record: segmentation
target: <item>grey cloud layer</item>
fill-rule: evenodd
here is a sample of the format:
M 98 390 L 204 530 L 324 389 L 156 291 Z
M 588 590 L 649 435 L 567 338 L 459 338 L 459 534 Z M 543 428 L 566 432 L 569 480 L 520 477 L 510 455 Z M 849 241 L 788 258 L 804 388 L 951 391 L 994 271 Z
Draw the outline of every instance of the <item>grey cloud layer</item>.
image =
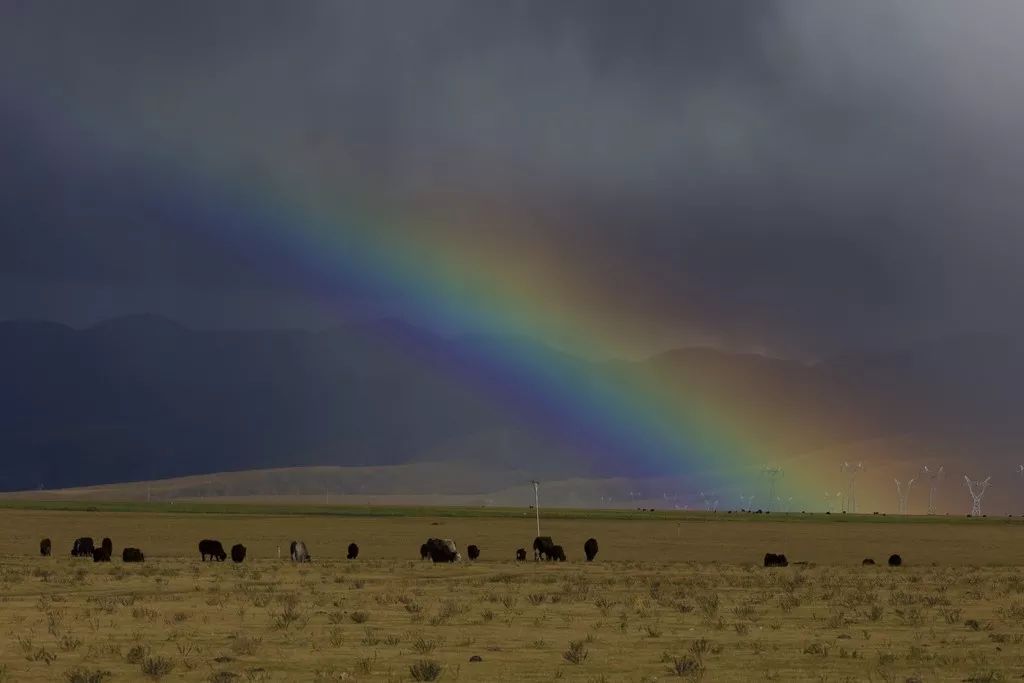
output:
M 1017 129 L 1024 113 L 1024 5 L 1000 2 L 793 2 L 335 3 L 185 3 L 9 3 L 0 26 L 0 97 L 18 104 L 41 97 L 118 128 L 127 147 L 134 139 L 195 147 L 188 153 L 235 172 L 350 188 L 403 200 L 454 190 L 491 197 L 569 219 L 537 222 L 538 239 L 582 248 L 582 271 L 616 272 L 625 290 L 659 303 L 643 314 L 660 339 L 672 325 L 736 343 L 813 350 L 1005 325 L 1022 290 L 1019 192 L 1024 156 Z M 32 213 L 12 200 L 1 237 L 21 258 L 0 257 L 5 272 L 54 270 L 106 281 L 164 274 L 163 288 L 198 276 L 159 262 L 175 225 L 166 222 L 126 244 L 121 265 L 108 252 L 138 209 L 110 199 L 81 241 L 85 259 L 67 265 L 34 236 L 81 228 L 47 213 L 48 230 L 31 229 Z M 214 271 L 239 260 L 193 238 L 182 247 L 199 268 Z M 243 274 L 230 276 L 256 297 L 288 291 L 288 279 Z M 42 155 L 34 142 L 22 151 L 26 166 L 69 166 L 60 143 Z M 12 171 L 23 195 L 49 175 Z M 24 139 L 25 117 L 10 121 L 1 135 Z M 88 185 L 65 171 L 61 183 Z

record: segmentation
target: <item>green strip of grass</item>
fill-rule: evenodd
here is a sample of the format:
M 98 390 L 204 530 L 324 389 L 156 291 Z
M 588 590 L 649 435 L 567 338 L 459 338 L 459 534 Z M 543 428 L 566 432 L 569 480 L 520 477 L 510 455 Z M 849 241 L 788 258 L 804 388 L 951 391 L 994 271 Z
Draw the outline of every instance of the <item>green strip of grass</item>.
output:
M 533 511 L 516 508 L 405 506 L 348 506 L 197 502 L 119 502 L 20 500 L 0 500 L 0 509 L 37 510 L 83 512 L 203 514 L 338 516 L 343 517 L 381 517 L 526 518 L 533 517 Z M 751 521 L 789 523 L 842 523 L 983 524 L 1024 524 L 1024 518 L 991 517 L 974 519 L 963 516 L 945 516 L 858 514 L 789 513 L 757 514 L 686 511 L 654 511 L 549 508 L 541 510 L 544 519 L 652 520 L 687 522 L 731 521 L 738 522 Z

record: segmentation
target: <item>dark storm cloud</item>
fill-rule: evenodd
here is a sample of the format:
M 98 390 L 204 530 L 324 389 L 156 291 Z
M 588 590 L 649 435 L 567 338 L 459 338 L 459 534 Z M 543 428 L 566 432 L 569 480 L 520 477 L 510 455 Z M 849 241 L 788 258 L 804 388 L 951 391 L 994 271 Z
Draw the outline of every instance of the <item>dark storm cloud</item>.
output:
M 746 2 L 378 3 L 8 3 L 0 27 L 0 96 L 9 112 L 0 135 L 14 162 L 5 164 L 0 266 L 5 276 L 44 290 L 76 280 L 104 290 L 104 302 L 135 286 L 161 291 L 153 305 L 212 318 L 197 290 L 255 302 L 239 310 L 263 311 L 266 325 L 305 307 L 300 265 L 243 252 L 183 223 L 199 219 L 154 211 L 148 200 L 163 181 L 134 166 L 132 149 L 166 145 L 232 174 L 319 185 L 397 202 L 427 202 L 444 192 L 493 198 L 537 217 L 530 225 L 480 239 L 537 242 L 571 255 L 578 277 L 597 288 L 611 277 L 653 339 L 707 337 L 733 345 L 816 351 L 844 345 L 888 343 L 916 336 L 1007 326 L 1008 308 L 1024 291 L 1016 263 L 1021 252 L 1019 186 L 1024 160 L 1017 130 L 1024 110 L 1024 50 L 1018 36 L 1024 9 L 1011 3 L 922 1 L 903 3 Z M 117 132 L 115 149 L 63 137 L 39 112 L 56 110 Z

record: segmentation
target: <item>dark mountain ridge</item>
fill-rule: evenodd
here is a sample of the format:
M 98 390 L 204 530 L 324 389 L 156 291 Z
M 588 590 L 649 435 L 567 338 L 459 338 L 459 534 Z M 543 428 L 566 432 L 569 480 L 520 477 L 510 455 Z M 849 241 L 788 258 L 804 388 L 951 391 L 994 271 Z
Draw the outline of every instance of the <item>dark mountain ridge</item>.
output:
M 1014 340 L 975 338 L 931 344 L 925 350 L 845 355 L 815 364 L 707 349 L 680 349 L 644 361 L 590 362 L 527 340 L 484 337 L 444 338 L 397 321 L 383 321 L 314 332 L 299 330 L 197 331 L 156 316 L 130 316 L 80 330 L 49 322 L 0 322 L 0 447 L 5 463 L 0 490 L 67 487 L 118 481 L 145 480 L 209 472 L 309 465 L 382 465 L 451 460 L 534 471 L 540 476 L 613 476 L 630 470 L 631 464 L 592 457 L 571 435 L 535 428 L 551 407 L 532 400 L 530 379 L 498 372 L 485 360 L 490 353 L 514 353 L 581 385 L 627 390 L 635 383 L 654 379 L 731 418 L 746 437 L 777 452 L 806 453 L 847 443 L 907 434 L 938 434 L 971 448 L 1016 448 L 1024 431 L 1012 418 L 1024 373 L 1024 355 Z

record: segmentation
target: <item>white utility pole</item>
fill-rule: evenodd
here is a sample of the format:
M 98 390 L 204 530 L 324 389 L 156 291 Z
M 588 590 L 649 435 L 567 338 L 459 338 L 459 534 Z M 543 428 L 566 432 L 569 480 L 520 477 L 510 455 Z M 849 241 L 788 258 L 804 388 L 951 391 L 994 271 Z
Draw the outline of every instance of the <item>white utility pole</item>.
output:
M 533 485 L 535 493 L 535 505 L 536 527 L 536 532 L 537 537 L 541 536 L 540 531 L 539 502 L 539 486 L 540 482 L 536 480 L 532 480 L 531 482 Z
M 1016 470 L 1019 476 L 1023 479 L 1024 479 L 1024 464 L 1019 464 Z

